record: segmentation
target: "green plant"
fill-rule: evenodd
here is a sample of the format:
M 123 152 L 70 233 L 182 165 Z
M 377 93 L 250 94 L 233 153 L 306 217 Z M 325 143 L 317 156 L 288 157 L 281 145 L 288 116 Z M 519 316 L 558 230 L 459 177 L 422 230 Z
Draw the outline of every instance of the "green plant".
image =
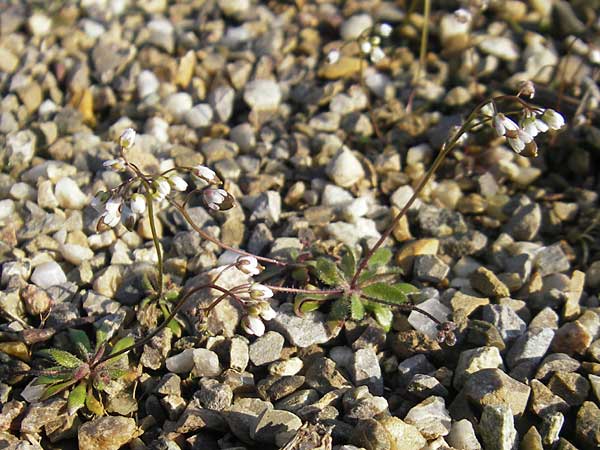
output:
M 104 411 L 101 394 L 113 380 L 137 377 L 137 371 L 130 369 L 128 357 L 121 351 L 131 347 L 135 342 L 132 337 L 124 337 L 109 347 L 105 332 L 100 329 L 96 335 L 96 345 L 94 346 L 85 332 L 75 329 L 69 329 L 68 333 L 73 349 L 73 353 L 62 349 L 50 348 L 38 351 L 37 355 L 53 363 L 52 367 L 31 372 L 37 377 L 33 384 L 46 386 L 39 400 L 43 400 L 70 389 L 67 402 L 69 415 L 72 415 L 85 406 L 90 412 L 96 415 L 103 415 Z M 110 357 L 119 353 L 119 357 Z M 102 358 L 107 354 L 109 358 Z M 97 397 L 94 392 L 98 393 Z

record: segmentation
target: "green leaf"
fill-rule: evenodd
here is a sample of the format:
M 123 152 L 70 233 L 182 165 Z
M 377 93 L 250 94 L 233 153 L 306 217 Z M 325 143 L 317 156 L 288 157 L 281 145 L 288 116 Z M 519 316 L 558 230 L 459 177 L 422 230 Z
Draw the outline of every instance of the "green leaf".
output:
M 293 269 L 291 273 L 291 277 L 296 281 L 300 282 L 301 283 L 306 283 L 309 279 L 309 275 L 308 268 L 306 267 L 298 267 L 294 269 Z
M 345 252 L 341 260 L 341 267 L 342 271 L 349 281 L 354 275 L 356 271 L 356 257 L 351 247 L 346 245 L 344 246 Z
M 338 286 L 343 280 L 335 263 L 328 259 L 323 257 L 317 259 L 315 269 L 317 278 L 322 282 L 327 285 L 332 286 Z
M 349 297 L 341 297 L 333 302 L 328 318 L 328 320 L 333 321 L 341 321 L 346 320 L 350 312 L 351 301 Z
M 371 270 L 367 269 L 363 271 L 362 272 L 359 277 L 359 284 L 361 285 L 364 283 L 369 281 L 369 280 L 377 275 L 375 270 Z
M 55 375 L 44 375 L 38 376 L 35 380 L 33 384 L 36 385 L 45 385 L 54 384 L 65 380 L 68 378 L 70 378 L 69 374 L 60 374 Z
M 367 264 L 368 268 L 375 269 L 384 266 L 389 263 L 393 255 L 392 251 L 388 248 L 382 247 L 375 251 L 371 258 L 369 260 Z
M 112 355 L 128 347 L 132 346 L 135 342 L 134 338 L 130 336 L 128 336 L 121 339 L 115 344 L 111 350 L 110 355 Z
M 98 416 L 102 416 L 104 413 L 104 409 L 101 403 L 97 400 L 93 394 L 93 392 L 90 388 L 87 393 L 85 401 L 85 405 L 89 411 Z
M 108 330 L 105 328 L 101 326 L 96 332 L 96 343 L 95 352 L 97 352 L 103 344 L 107 341 L 108 337 Z
M 373 307 L 373 314 L 376 320 L 382 327 L 386 332 L 390 331 L 392 323 L 393 318 L 393 314 L 389 307 L 384 305 L 376 304 Z
M 69 394 L 67 402 L 68 410 L 69 415 L 73 415 L 81 408 L 85 405 L 86 395 L 86 382 L 82 382 L 74 388 Z
M 74 329 L 68 329 L 70 339 L 79 355 L 86 360 L 87 360 L 92 352 L 92 346 L 90 341 L 86 333 L 80 330 Z
M 362 301 L 358 295 L 354 294 L 351 297 L 351 309 L 350 313 L 352 319 L 358 321 L 363 319 L 365 314 L 365 307 Z
M 419 289 L 415 286 L 408 283 L 396 283 L 392 285 L 394 286 L 393 287 L 400 290 L 401 291 L 406 295 L 414 294 L 419 292 Z
M 62 350 L 56 349 L 50 348 L 52 349 L 44 349 L 39 351 L 38 354 L 47 359 L 51 359 L 61 366 L 74 369 L 85 363 L 83 361 L 70 353 Z
M 180 337 L 182 334 L 182 330 L 181 326 L 178 321 L 174 318 L 169 321 L 170 322 L 166 325 L 172 331 L 175 336 Z M 170 312 L 164 303 L 160 303 L 159 305 L 165 319 L 170 316 Z
M 67 381 L 52 385 L 47 388 L 44 392 L 40 398 L 40 401 L 43 401 L 63 391 L 69 387 L 77 382 L 79 380 L 73 379 Z
M 406 303 L 408 299 L 404 290 L 393 285 L 389 285 L 385 283 L 375 283 L 363 288 L 362 289 L 363 294 L 374 299 L 382 301 L 392 305 L 397 305 Z
M 305 313 L 313 311 L 318 309 L 322 304 L 328 300 L 335 298 L 335 296 L 331 295 L 327 295 L 307 293 L 301 293 L 297 294 L 294 300 L 294 310 L 297 315 L 301 316 Z

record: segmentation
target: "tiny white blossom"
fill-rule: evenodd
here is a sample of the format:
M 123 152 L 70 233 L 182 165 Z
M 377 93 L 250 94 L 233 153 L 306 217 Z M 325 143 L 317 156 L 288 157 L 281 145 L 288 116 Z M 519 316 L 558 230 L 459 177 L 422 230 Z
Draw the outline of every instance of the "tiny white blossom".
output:
M 125 206 L 122 208 L 121 221 L 125 227 L 131 230 L 137 221 L 138 217 L 129 207 Z
M 339 61 L 340 57 L 341 56 L 339 51 L 337 50 L 331 50 L 327 55 L 327 63 L 330 64 L 334 64 Z
M 107 226 L 112 228 L 118 225 L 121 219 L 121 215 L 118 211 L 114 213 L 113 212 L 105 211 L 101 216 L 101 221 Z
M 121 197 L 112 197 L 106 202 L 105 207 L 105 211 L 112 213 L 114 213 L 120 211 L 121 207 L 122 207 L 123 201 Z
M 525 148 L 526 144 L 533 142 L 533 137 L 521 129 L 515 130 L 511 130 L 507 131 L 506 135 L 508 143 L 512 147 L 514 151 L 518 153 L 522 152 Z
M 373 48 L 370 54 L 370 60 L 375 64 L 376 64 L 385 58 L 385 54 L 382 49 L 378 46 Z
M 252 299 L 257 300 L 262 300 L 273 297 L 273 291 L 268 287 L 258 283 L 254 283 L 249 289 L 249 294 Z
M 387 23 L 383 23 L 381 24 L 380 24 L 377 30 L 378 34 L 379 34 L 384 37 L 389 37 L 391 34 L 393 30 L 392 26 Z
M 142 214 L 145 212 L 147 204 L 146 199 L 144 195 L 139 193 L 134 193 L 131 198 L 130 207 L 132 211 L 136 214 Z
M 165 198 L 171 191 L 171 186 L 168 181 L 168 180 L 163 177 L 160 177 L 155 180 L 154 185 L 156 192 L 156 197 L 159 201 Z
M 188 186 L 187 182 L 179 175 L 178 174 L 174 174 L 169 177 L 168 180 L 170 184 L 173 188 L 174 189 L 181 192 L 186 191 L 186 190 Z
M 463 8 L 458 8 L 454 13 L 455 17 L 462 23 L 466 24 L 471 22 L 472 18 L 472 16 L 471 12 L 467 9 Z
M 271 320 L 276 317 L 277 313 L 276 312 L 271 306 L 268 302 L 264 301 L 259 304 L 260 311 L 260 315 L 262 319 L 267 321 Z
M 257 258 L 253 256 L 247 255 L 249 256 L 241 256 L 237 258 L 236 265 L 237 269 L 246 274 L 251 276 L 258 275 L 264 269 L 258 262 Z
M 92 199 L 90 205 L 98 212 L 103 212 L 105 209 L 105 204 L 108 200 L 110 198 L 110 194 L 108 192 L 104 191 L 99 191 Z
M 542 116 L 542 120 L 547 124 L 550 129 L 554 130 L 558 130 L 565 125 L 565 120 L 563 116 L 559 113 L 552 109 L 546 109 Z
M 504 136 L 507 131 L 516 131 L 520 128 L 515 122 L 501 113 L 497 113 L 493 118 L 492 123 L 496 131 L 499 136 Z
M 120 157 L 119 158 L 108 160 L 103 163 L 103 166 L 111 169 L 115 171 L 124 171 L 126 168 L 126 163 L 124 159 Z
M 226 190 L 222 189 L 214 189 L 208 188 L 202 192 L 204 200 L 207 206 L 211 209 L 217 211 L 230 209 L 233 205 L 233 198 Z
M 248 315 L 243 317 L 241 323 L 242 327 L 246 333 L 254 335 L 259 336 L 259 337 L 263 335 L 265 331 L 265 326 L 263 322 L 260 317 L 253 315 Z
M 365 41 L 360 44 L 360 46 L 361 52 L 365 55 L 370 53 L 372 48 L 372 44 L 368 41 Z
M 529 116 L 523 120 L 522 124 L 522 129 L 528 134 L 533 137 L 536 137 L 539 133 L 543 133 L 548 131 L 549 129 L 548 125 L 544 122 L 534 116 Z
M 124 130 L 119 139 L 119 143 L 124 149 L 128 149 L 132 147 L 134 145 L 136 137 L 136 133 L 134 129 L 130 128 L 128 128 Z
M 197 177 L 209 184 L 214 184 L 216 185 L 221 184 L 221 181 L 214 171 L 207 167 L 203 165 L 198 165 L 193 168 L 192 173 Z

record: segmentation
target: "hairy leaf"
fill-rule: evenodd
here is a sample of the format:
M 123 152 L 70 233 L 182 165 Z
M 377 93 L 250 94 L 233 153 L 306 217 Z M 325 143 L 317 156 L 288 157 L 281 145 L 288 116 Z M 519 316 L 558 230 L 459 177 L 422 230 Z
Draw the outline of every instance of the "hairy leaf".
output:
M 51 349 L 44 349 L 39 351 L 38 354 L 47 359 L 52 360 L 61 366 L 73 369 L 78 367 L 85 362 L 70 353 L 62 350 L 50 348 Z
M 341 297 L 333 302 L 328 318 L 328 320 L 333 321 L 341 321 L 345 320 L 348 316 L 350 312 L 351 301 L 349 297 Z
M 417 287 L 411 284 L 407 283 L 396 283 L 392 286 L 397 289 L 398 289 L 404 293 L 404 294 L 408 295 L 417 293 L 419 291 Z
M 375 269 L 384 266 L 389 263 L 393 255 L 391 249 L 383 247 L 375 251 L 371 258 L 369 260 L 367 264 L 369 268 Z
M 297 315 L 301 316 L 305 313 L 310 312 L 316 310 L 326 301 L 334 297 L 333 296 L 323 295 L 308 293 L 301 293 L 297 294 L 294 300 L 294 310 Z
M 112 355 L 128 347 L 132 346 L 135 342 L 134 338 L 130 336 L 128 336 L 119 340 L 113 347 L 110 353 L 110 355 Z
M 341 267 L 342 271 L 349 281 L 354 275 L 356 270 L 356 257 L 352 248 L 348 245 L 344 246 L 345 252 L 341 260 Z
M 180 337 L 182 334 L 182 330 L 181 326 L 178 321 L 174 318 L 168 322 L 167 327 L 172 331 L 175 336 Z M 170 313 L 168 309 L 165 305 L 161 303 L 160 308 L 163 314 L 165 319 L 170 315 Z
M 90 355 L 92 352 L 92 346 L 90 341 L 86 333 L 80 330 L 74 329 L 68 329 L 70 340 L 71 340 L 77 352 L 80 356 L 86 360 L 88 360 Z
M 40 398 L 40 401 L 43 401 L 63 391 L 68 388 L 79 380 L 72 379 L 67 381 L 55 384 L 48 387 L 44 392 Z
M 408 300 L 406 294 L 402 288 L 399 288 L 394 285 L 389 285 L 385 283 L 376 283 L 362 288 L 363 294 L 371 298 L 385 302 L 389 304 L 405 304 Z
M 373 314 L 375 318 L 385 331 L 388 332 L 391 328 L 393 318 L 393 314 L 389 307 L 384 305 L 376 304 L 373 307 Z
M 59 382 L 64 381 L 68 378 L 70 378 L 70 374 L 64 373 L 66 374 L 47 375 L 43 375 L 39 376 L 34 380 L 33 384 L 36 385 L 45 385 L 54 384 Z
M 104 409 L 101 403 L 97 400 L 93 394 L 93 392 L 90 388 L 87 393 L 85 401 L 85 405 L 89 411 L 98 416 L 102 416 L 104 413 Z
M 78 410 L 84 406 L 86 397 L 86 382 L 82 382 L 76 386 L 69 394 L 67 402 L 69 416 L 75 414 Z
M 323 257 L 317 259 L 315 269 L 316 275 L 319 280 L 325 284 L 331 286 L 338 286 L 343 280 L 335 263 L 328 259 Z
M 355 294 L 351 296 L 351 318 L 358 321 L 363 319 L 365 314 L 365 309 L 364 305 L 362 301 L 358 295 Z

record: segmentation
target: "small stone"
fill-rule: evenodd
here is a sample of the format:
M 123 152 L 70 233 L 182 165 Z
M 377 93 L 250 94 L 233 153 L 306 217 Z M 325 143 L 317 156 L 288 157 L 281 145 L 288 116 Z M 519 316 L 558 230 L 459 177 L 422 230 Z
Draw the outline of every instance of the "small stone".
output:
M 429 374 L 435 372 L 435 367 L 428 361 L 426 356 L 422 354 L 418 354 L 402 361 L 398 366 L 398 375 L 399 383 L 403 385 L 407 384 L 418 374 Z
M 431 440 L 441 436 L 445 436 L 450 432 L 451 424 L 451 418 L 446 408 L 444 399 L 440 397 L 432 396 L 410 409 L 404 420 L 404 421 L 417 427 L 417 428 L 426 439 Z
M 514 420 L 513 413 L 509 406 L 499 405 L 494 406 L 488 405 L 484 408 L 479 425 L 479 430 L 486 450 L 516 450 L 518 445 L 517 434 L 514 424 Z
M 218 3 L 219 7 L 223 12 L 226 16 L 233 17 L 240 17 L 244 15 L 250 8 L 251 4 L 249 0 L 219 0 Z
M 558 371 L 550 379 L 548 383 L 548 388 L 555 394 L 559 396 L 567 402 L 571 406 L 577 406 L 582 404 L 587 399 L 590 388 L 589 382 L 580 374 L 572 372 L 562 372 Z
M 417 219 L 420 227 L 425 236 L 431 236 L 439 238 L 448 237 L 457 234 L 465 233 L 469 230 L 461 213 L 445 208 L 441 208 L 431 205 L 424 205 L 419 208 Z
M 417 398 L 420 399 L 424 399 L 433 396 L 437 396 L 445 398 L 448 396 L 448 390 L 441 384 L 439 380 L 432 376 L 420 374 L 416 374 L 407 387 L 407 391 Z
M 327 166 L 326 171 L 328 175 L 338 186 L 345 187 L 349 187 L 364 178 L 365 173 L 361 163 L 358 159 L 348 147 L 343 146 L 333 157 Z
M 92 259 L 94 256 L 94 252 L 90 249 L 81 245 L 67 243 L 60 246 L 61 254 L 65 260 L 74 265 L 78 266 L 84 261 Z
M 536 203 L 529 203 L 529 204 L 518 207 L 513 213 L 511 217 L 505 226 L 504 231 L 516 240 L 523 241 L 530 241 L 534 240 L 541 226 L 542 218 L 541 207 Z
M 351 376 L 355 385 L 360 386 L 366 385 L 371 393 L 378 396 L 383 395 L 384 384 L 377 356 L 374 350 L 370 348 L 364 348 L 356 351 L 354 355 L 354 359 L 350 368 Z
M 63 208 L 82 210 L 89 202 L 88 196 L 82 192 L 76 182 L 69 178 L 61 178 L 56 185 L 54 195 L 58 203 Z
M 185 349 L 184 351 L 176 355 L 167 358 L 166 362 L 166 366 L 169 371 L 176 374 L 190 372 L 194 367 L 194 349 Z
M 529 328 L 549 328 L 554 330 L 558 329 L 558 324 L 559 318 L 557 314 L 550 307 L 545 307 L 533 318 L 529 324 Z
M 506 285 L 500 281 L 492 271 L 484 267 L 480 267 L 471 275 L 470 279 L 472 287 L 486 296 L 497 298 L 510 296 L 510 292 Z
M 526 324 L 517 314 L 514 309 L 506 305 L 485 305 L 482 310 L 482 316 L 484 320 L 494 325 L 498 330 L 504 341 L 507 342 L 511 341 L 523 334 L 526 329 Z
M 271 362 L 279 360 L 280 358 L 284 343 L 284 337 L 280 334 L 273 331 L 269 331 L 250 345 L 249 350 L 249 355 L 250 359 L 254 365 L 259 366 L 271 363 Z
M 556 372 L 573 372 L 578 371 L 581 365 L 580 362 L 566 354 L 562 353 L 554 353 L 547 356 L 540 364 L 534 377 L 542 381 L 547 381 L 550 377 L 550 376 Z
M 158 91 L 160 84 L 159 80 L 153 72 L 149 70 L 144 70 L 139 73 L 137 80 L 137 85 L 138 97 L 142 99 Z
M 213 113 L 212 109 L 209 104 L 199 104 L 195 106 L 191 109 L 185 113 L 185 121 L 190 127 L 195 128 L 202 128 L 210 126 L 212 122 L 213 117 Z
M 432 319 L 417 311 L 411 311 L 408 318 L 408 321 L 413 328 L 433 340 L 436 340 L 438 335 L 438 324 L 432 320 Z M 431 298 L 418 304 L 418 307 L 422 310 L 430 314 L 441 322 L 445 322 L 450 318 L 451 310 L 443 304 L 436 298 Z
M 542 438 L 535 426 L 531 426 L 525 435 L 524 435 L 520 445 L 520 450 L 544 450 L 542 442 Z
M 31 276 L 31 281 L 36 285 L 43 289 L 46 289 L 50 287 L 64 283 L 67 281 L 66 275 L 60 265 L 54 261 L 49 261 L 36 266 Z
M 11 74 L 17 69 L 19 62 L 19 58 L 7 49 L 5 48 L 0 48 L 0 71 L 6 73 Z
M 587 448 L 598 448 L 600 445 L 600 408 L 592 402 L 586 400 L 577 413 L 576 426 L 576 433 L 578 441 L 583 444 Z
M 390 198 L 390 203 L 394 206 L 400 210 L 405 207 L 405 206 L 413 195 L 414 191 L 410 185 L 406 185 L 400 187 L 394 192 Z M 417 211 L 421 208 L 422 203 L 420 199 L 416 198 L 409 208 L 409 211 Z
M 439 239 L 420 239 L 405 244 L 396 255 L 396 263 L 403 269 L 404 273 L 409 273 L 413 265 L 414 257 L 418 255 L 433 255 L 437 254 L 439 247 Z
M 481 450 L 481 445 L 477 439 L 473 425 L 469 420 L 465 419 L 453 422 L 450 432 L 446 438 L 448 444 L 457 449 L 466 450 Z
M 373 26 L 373 20 L 371 16 L 367 14 L 356 14 L 345 20 L 341 27 L 340 34 L 344 41 L 351 41 L 359 37 L 364 31 Z
M 554 339 L 552 343 L 552 351 L 559 353 L 564 353 L 570 355 L 584 355 L 592 342 L 593 337 L 589 332 L 587 328 L 582 325 L 578 320 L 573 322 L 567 322 L 556 331 Z
M 390 449 L 415 450 L 419 450 L 425 447 L 426 443 L 426 440 L 416 427 L 403 421 L 397 417 L 389 416 L 381 419 L 379 422 L 387 433 L 389 437 L 389 441 L 391 445 Z M 363 444 L 367 449 L 373 449 L 376 447 L 370 447 Z
M 272 225 L 278 223 L 281 215 L 281 197 L 279 192 L 270 190 L 265 192 L 260 195 L 254 205 L 250 220 L 264 220 L 267 224 Z
M 490 300 L 487 298 L 477 297 L 465 294 L 458 290 L 454 295 L 451 300 L 451 304 L 454 314 L 460 311 L 464 314 L 465 318 L 469 316 L 476 310 L 481 306 L 489 305 Z
M 210 350 L 201 348 L 193 349 L 193 356 L 192 354 L 194 368 L 193 375 L 200 377 L 212 377 L 220 375 L 222 371 L 219 361 L 218 355 L 214 352 Z
M 510 38 L 498 36 L 488 36 L 482 36 L 482 38 L 478 45 L 481 51 L 507 61 L 515 61 L 519 59 L 519 50 L 515 43 Z
M 256 441 L 279 446 L 285 445 L 295 434 L 298 429 L 302 426 L 302 422 L 298 416 L 288 411 L 284 411 L 271 409 L 267 409 L 259 416 L 255 426 L 250 434 Z
M 530 393 L 530 387 L 512 378 L 499 369 L 491 368 L 480 370 L 474 373 L 467 379 L 463 389 L 467 399 L 482 408 L 487 405 L 497 405 L 506 406 L 510 408 L 516 416 L 522 416 L 525 411 Z
M 566 271 L 570 269 L 570 264 L 564 252 L 559 244 L 554 244 L 543 248 L 537 252 L 534 262 L 535 266 L 542 277 L 552 274 Z
M 570 407 L 562 398 L 555 394 L 541 382 L 535 379 L 530 381 L 531 393 L 530 409 L 541 418 L 548 414 L 555 412 L 559 412 L 566 413 Z
M 244 91 L 244 100 L 251 109 L 259 111 L 269 111 L 276 110 L 281 102 L 282 96 L 281 89 L 277 82 L 266 79 L 257 79 L 246 84 Z
M 200 380 L 200 391 L 195 394 L 202 406 L 208 409 L 219 411 L 225 410 L 227 408 L 231 405 L 233 398 L 233 392 L 230 386 L 213 379 L 204 378 Z
M 446 277 L 450 269 L 448 265 L 443 262 L 440 258 L 434 255 L 419 255 L 415 257 L 413 271 L 415 277 L 421 281 L 436 283 L 442 282 Z
M 307 367 L 306 374 L 306 384 L 312 388 L 324 394 L 336 389 L 350 386 L 350 383 L 336 367 L 335 362 L 328 358 L 317 358 L 314 362 Z
M 317 311 L 306 313 L 302 317 L 298 317 L 295 313 L 291 304 L 286 303 L 281 305 L 275 318 L 268 322 L 268 327 L 280 333 L 293 345 L 303 348 L 316 344 L 321 344 L 329 341 L 330 337 L 326 323 L 326 316 L 322 313 Z
M 138 431 L 136 424 L 135 419 L 118 416 L 107 416 L 98 418 L 82 424 L 78 431 L 78 436 L 79 448 L 83 450 L 117 450 L 132 440 L 137 435 Z
M 530 328 L 514 342 L 506 357 L 506 361 L 509 368 L 513 368 L 522 363 L 528 363 L 537 365 L 542 359 L 548 350 L 554 337 L 554 330 L 547 328 Z
M 454 378 L 453 385 L 457 390 L 461 388 L 471 375 L 483 369 L 494 368 L 502 368 L 503 364 L 502 358 L 497 347 L 481 347 L 461 352 L 454 374 Z
M 182 121 L 193 107 L 192 97 L 188 93 L 182 92 L 170 94 L 165 100 L 165 108 L 174 119 L 178 121 Z
M 222 122 L 227 122 L 232 115 L 235 96 L 235 91 L 230 86 L 222 85 L 212 90 L 209 96 L 209 103 L 216 114 L 217 118 Z M 232 139 L 234 139 L 232 134 Z

